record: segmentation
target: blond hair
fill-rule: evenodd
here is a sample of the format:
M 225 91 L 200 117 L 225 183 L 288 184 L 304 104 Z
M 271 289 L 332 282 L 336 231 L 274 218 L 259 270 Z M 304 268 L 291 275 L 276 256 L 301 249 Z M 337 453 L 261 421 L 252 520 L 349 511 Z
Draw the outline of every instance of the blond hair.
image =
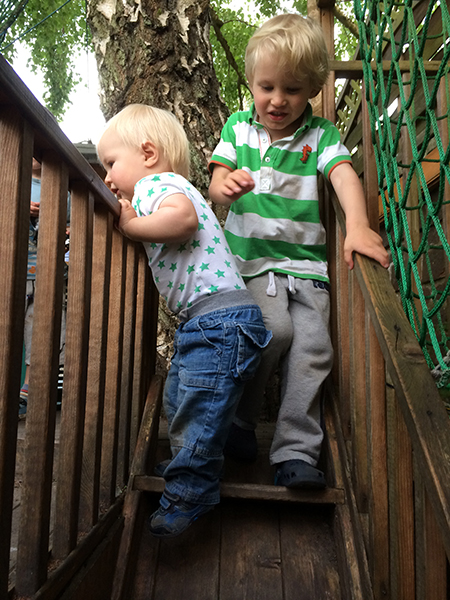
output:
M 261 26 L 250 39 L 246 49 L 245 60 L 245 71 L 248 81 L 252 84 L 255 68 L 262 55 L 267 56 L 267 52 L 277 58 L 279 68 L 289 70 L 295 78 L 302 82 L 307 76 L 313 88 L 321 89 L 326 82 L 329 72 L 329 60 L 326 42 L 321 26 L 313 19 L 296 14 L 281 14 L 270 19 Z
M 163 156 L 170 164 L 171 170 L 176 173 L 188 179 L 190 162 L 189 143 L 185 131 L 175 116 L 168 111 L 143 104 L 129 104 L 107 122 L 105 131 L 110 130 L 114 131 L 125 146 L 139 148 L 144 141 L 153 142 Z

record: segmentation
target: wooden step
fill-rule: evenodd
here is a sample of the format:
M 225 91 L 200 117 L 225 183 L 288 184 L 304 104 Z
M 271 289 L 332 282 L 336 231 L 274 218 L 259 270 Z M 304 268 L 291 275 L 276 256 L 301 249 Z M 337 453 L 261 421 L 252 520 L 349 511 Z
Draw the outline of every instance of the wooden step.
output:
M 254 500 L 281 501 L 296 503 L 327 504 L 343 504 L 345 500 L 344 490 L 337 488 L 328 488 L 319 491 L 311 490 L 292 490 L 285 487 L 272 485 L 227 482 L 221 482 L 220 493 L 222 498 L 228 498 Z M 132 489 L 140 491 L 159 493 L 163 493 L 165 483 L 164 479 L 160 477 L 141 475 L 135 475 L 132 481 Z
M 214 510 L 202 517 L 180 537 L 164 540 L 152 537 L 145 526 L 141 527 L 142 535 L 137 558 L 134 584 L 126 597 L 135 600 L 309 600 L 349 600 L 343 595 L 338 552 L 335 541 L 335 507 L 328 505 L 298 505 L 263 502 L 252 503 L 225 498 Z M 157 498 L 146 494 L 146 500 L 149 504 L 146 516 L 156 507 Z

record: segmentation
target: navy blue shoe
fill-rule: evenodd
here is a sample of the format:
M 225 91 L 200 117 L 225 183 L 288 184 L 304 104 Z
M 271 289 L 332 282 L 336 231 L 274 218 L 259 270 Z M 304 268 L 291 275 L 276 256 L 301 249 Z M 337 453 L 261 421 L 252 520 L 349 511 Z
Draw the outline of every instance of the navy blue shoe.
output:
M 189 526 L 201 516 L 214 508 L 214 505 L 195 504 L 183 500 L 177 495 L 165 491 L 162 496 L 160 501 L 161 505 L 151 516 L 149 520 L 149 528 L 152 535 L 156 537 L 169 538 L 177 536 L 187 530 Z
M 326 482 L 324 473 L 308 463 L 299 459 L 278 463 L 276 466 L 275 481 L 275 485 L 280 486 L 284 486 L 293 489 L 322 489 L 326 487 Z

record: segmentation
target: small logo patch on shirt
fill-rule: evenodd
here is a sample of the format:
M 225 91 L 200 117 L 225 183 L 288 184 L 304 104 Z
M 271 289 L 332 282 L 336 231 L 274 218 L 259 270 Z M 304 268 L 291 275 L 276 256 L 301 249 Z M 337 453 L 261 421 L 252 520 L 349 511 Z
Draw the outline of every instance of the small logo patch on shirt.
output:
M 302 156 L 300 159 L 301 162 L 306 163 L 307 160 L 309 156 L 312 151 L 312 149 L 309 145 L 305 145 L 302 149 Z

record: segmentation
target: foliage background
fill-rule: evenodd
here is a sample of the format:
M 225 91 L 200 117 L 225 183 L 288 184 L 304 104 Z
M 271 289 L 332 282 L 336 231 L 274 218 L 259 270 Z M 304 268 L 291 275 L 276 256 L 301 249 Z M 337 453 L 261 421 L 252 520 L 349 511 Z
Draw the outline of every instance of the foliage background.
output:
M 68 106 L 70 94 L 81 81 L 75 67 L 75 58 L 81 53 L 91 48 L 91 37 L 86 22 L 86 15 L 89 0 L 4 0 L 0 9 L 0 52 L 14 65 L 18 39 L 31 49 L 30 67 L 33 72 L 41 71 L 45 88 L 44 101 L 47 107 L 58 120 L 62 118 Z M 248 40 L 259 25 L 268 18 L 283 11 L 294 11 L 307 15 L 307 0 L 296 0 L 282 3 L 278 0 L 247 0 L 238 7 L 231 1 L 210 0 L 211 29 L 210 36 L 214 66 L 221 88 L 222 96 L 231 112 L 244 108 L 250 102 L 251 96 L 244 76 L 244 53 Z M 353 56 L 358 40 L 336 20 L 336 42 L 335 53 L 337 59 Z M 339 9 L 350 19 L 352 14 L 352 1 L 339 2 Z

